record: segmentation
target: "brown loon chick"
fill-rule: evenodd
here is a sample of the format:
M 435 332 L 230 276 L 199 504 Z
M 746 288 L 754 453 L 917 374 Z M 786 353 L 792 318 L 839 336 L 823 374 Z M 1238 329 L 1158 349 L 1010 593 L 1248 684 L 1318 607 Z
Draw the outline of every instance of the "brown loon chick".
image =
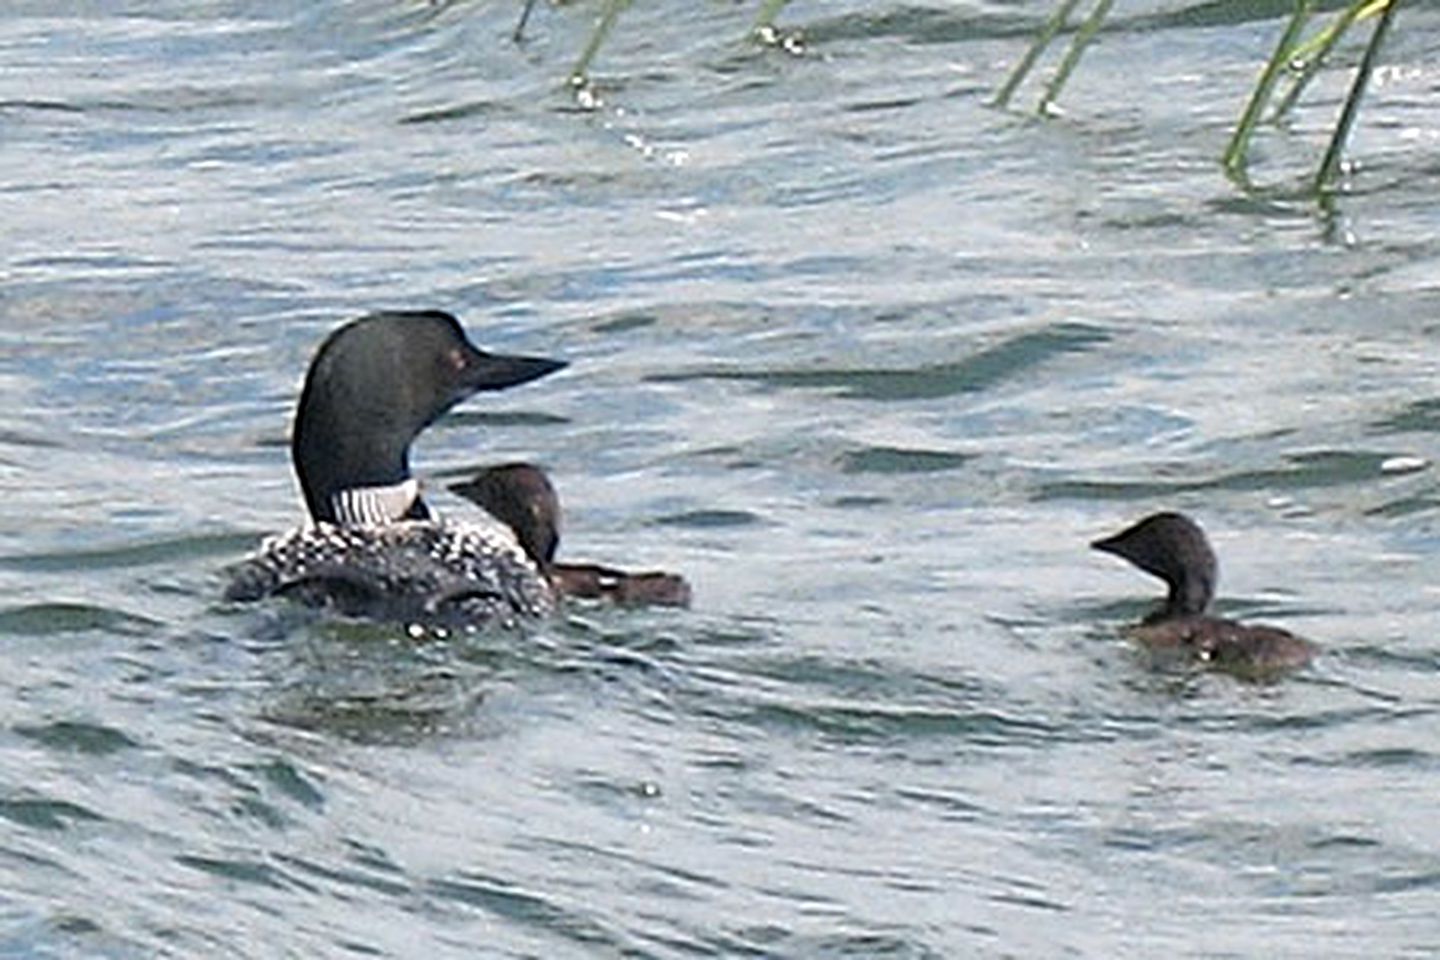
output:
M 1262 625 L 1250 626 L 1208 614 L 1218 581 L 1218 562 L 1203 531 L 1193 520 L 1178 512 L 1163 512 L 1149 516 L 1115 535 L 1092 542 L 1092 548 L 1122 557 L 1144 571 L 1164 580 L 1169 589 L 1164 603 L 1128 632 L 1151 651 L 1179 653 L 1240 676 L 1265 677 L 1307 665 L 1317 652 L 1314 644 L 1283 629 Z
M 473 502 L 510 527 L 529 556 L 545 572 L 557 593 L 564 597 L 607 600 L 622 605 L 651 605 L 687 607 L 692 599 L 689 584 L 679 575 L 656 571 L 632 573 L 594 564 L 560 563 L 554 560 L 559 543 L 561 512 L 557 494 L 543 470 L 531 464 L 515 463 L 483 469 L 474 479 L 452 485 L 449 489 Z

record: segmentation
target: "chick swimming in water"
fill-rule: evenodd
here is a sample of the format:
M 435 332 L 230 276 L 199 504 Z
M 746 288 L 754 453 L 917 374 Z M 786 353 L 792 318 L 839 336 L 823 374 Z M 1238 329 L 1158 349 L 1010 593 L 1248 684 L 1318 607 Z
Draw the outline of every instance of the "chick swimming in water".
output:
M 1162 512 L 1147 517 L 1115 535 L 1092 542 L 1091 547 L 1123 558 L 1167 583 L 1168 592 L 1163 604 L 1127 632 L 1151 651 L 1179 654 L 1237 675 L 1266 677 L 1305 666 L 1312 661 L 1317 649 L 1312 643 L 1285 630 L 1267 625 L 1248 625 L 1208 614 L 1218 584 L 1218 561 L 1203 531 L 1192 519 L 1178 512 Z
M 691 599 L 690 585 L 678 575 L 657 571 L 633 573 L 595 564 L 555 562 L 562 517 L 557 493 L 543 470 L 531 464 L 515 463 L 484 469 L 471 480 L 451 485 L 450 489 L 480 506 L 511 527 L 529 556 L 538 564 L 562 597 L 606 600 L 623 605 L 689 606 Z

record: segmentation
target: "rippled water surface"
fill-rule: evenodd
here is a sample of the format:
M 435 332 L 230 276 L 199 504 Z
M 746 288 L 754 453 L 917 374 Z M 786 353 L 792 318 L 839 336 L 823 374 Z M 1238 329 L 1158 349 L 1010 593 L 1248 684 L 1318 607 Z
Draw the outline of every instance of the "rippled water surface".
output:
M 1440 206 L 1436 202 L 1440 27 L 1432 6 L 1405 7 L 1353 142 L 1360 172 L 1329 206 L 1301 189 L 1348 79 L 1330 71 L 1287 128 L 1260 134 L 1253 191 L 1227 182 L 1214 161 L 1281 23 L 1242 3 L 1121 9 L 1049 120 L 985 105 L 1047 5 L 793 3 L 783 21 L 806 30 L 802 57 L 744 43 L 753 4 L 635 4 L 597 62 L 599 107 L 582 110 L 562 82 L 599 10 L 593 2 L 540 7 L 522 47 L 507 40 L 519 4 L 398 0 L 115 4 L 11 0 L 0 13 L 0 819 L 0 952 L 8 956 L 1254 957 L 1430 956 L 1440 938 L 1440 828 L 1430 814 L 1440 781 L 1440 490 Z M 568 508 L 566 555 L 684 571 L 697 592 L 692 611 L 576 608 L 535 632 L 412 641 L 402 629 L 222 604 L 223 567 L 301 515 L 285 441 L 307 357 L 336 323 L 377 307 L 446 308 L 485 346 L 568 358 L 563 375 L 464 405 L 421 439 L 414 461 L 433 482 L 514 457 L 546 463 Z M 1277 685 L 1151 668 L 1118 635 L 1158 586 L 1086 543 L 1158 508 L 1187 509 L 1207 524 L 1225 566 L 1222 609 L 1310 635 L 1325 651 L 1312 668 Z

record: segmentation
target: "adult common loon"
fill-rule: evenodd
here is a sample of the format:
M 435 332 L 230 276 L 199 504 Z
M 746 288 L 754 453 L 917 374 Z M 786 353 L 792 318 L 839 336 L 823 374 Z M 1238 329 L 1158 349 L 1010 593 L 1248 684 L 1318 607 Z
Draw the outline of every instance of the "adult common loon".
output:
M 409 449 L 419 433 L 457 403 L 475 393 L 523 384 L 565 367 L 559 360 L 485 353 L 469 342 L 455 317 L 440 311 L 377 312 L 341 326 L 324 341 L 311 363 L 299 401 L 292 438 L 292 457 L 312 523 L 265 540 L 256 553 L 233 569 L 226 599 L 246 602 L 280 594 L 335 609 L 350 616 L 465 626 L 543 615 L 554 609 L 554 590 L 509 529 L 489 516 L 465 523 L 442 520 L 432 512 L 409 468 Z
M 596 564 L 556 562 L 555 557 L 559 544 L 561 513 L 558 495 L 544 471 L 532 464 L 514 463 L 485 469 L 468 481 L 451 485 L 451 490 L 475 503 L 513 529 L 521 545 L 549 579 L 556 591 L 563 597 L 606 600 L 623 605 L 689 606 L 692 589 L 682 576 L 658 571 L 632 573 Z
M 1151 651 L 1175 653 L 1238 675 L 1262 678 L 1307 665 L 1317 651 L 1313 644 L 1283 629 L 1262 625 L 1250 626 L 1208 614 L 1218 583 L 1218 561 L 1203 531 L 1192 519 L 1180 513 L 1164 512 L 1151 515 L 1115 535 L 1094 541 L 1091 547 L 1123 558 L 1167 583 L 1168 593 L 1164 603 L 1128 632 Z

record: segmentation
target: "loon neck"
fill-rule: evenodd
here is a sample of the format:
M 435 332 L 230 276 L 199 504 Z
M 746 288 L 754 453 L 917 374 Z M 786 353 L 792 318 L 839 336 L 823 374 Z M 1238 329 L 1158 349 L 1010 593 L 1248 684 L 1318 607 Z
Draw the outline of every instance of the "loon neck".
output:
M 1180 513 L 1163 512 L 1149 516 L 1117 534 L 1093 542 L 1091 547 L 1119 556 L 1166 583 L 1168 589 L 1164 604 L 1147 618 L 1147 622 L 1205 615 L 1215 595 L 1219 572 L 1218 563 L 1205 535 L 1196 522 Z
M 432 519 L 431 511 L 420 495 L 419 483 L 413 477 L 400 483 L 386 486 L 359 487 L 340 490 L 328 499 L 334 517 L 333 522 L 346 526 L 378 525 L 406 520 Z
M 1169 589 L 1164 605 L 1150 619 L 1158 620 L 1202 616 L 1207 613 L 1213 600 L 1215 586 L 1212 572 L 1205 569 L 1187 569 L 1172 579 L 1167 579 Z
M 413 433 L 394 424 L 385 424 L 383 413 L 376 411 L 381 422 L 360 427 L 354 418 L 336 417 L 328 404 L 302 402 L 296 423 L 292 451 L 295 467 L 312 519 L 336 523 L 373 522 L 381 511 L 392 514 L 388 519 L 399 519 L 419 498 L 418 484 L 410 472 L 408 457 Z

